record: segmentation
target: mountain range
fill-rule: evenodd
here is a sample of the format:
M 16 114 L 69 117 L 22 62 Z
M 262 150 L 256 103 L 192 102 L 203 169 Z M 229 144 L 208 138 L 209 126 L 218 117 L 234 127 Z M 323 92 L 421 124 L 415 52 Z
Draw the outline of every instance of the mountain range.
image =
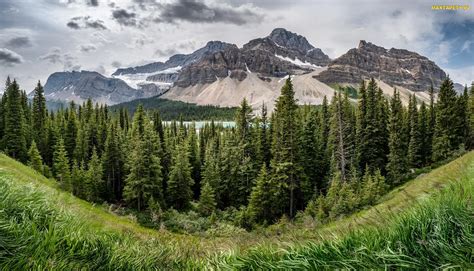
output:
M 45 86 L 46 99 L 82 101 L 90 97 L 98 103 L 116 104 L 143 98 L 159 96 L 163 98 L 205 105 L 237 106 L 244 97 L 256 108 L 264 103 L 272 107 L 286 78 L 291 77 L 294 85 L 298 101 L 303 104 L 320 104 L 324 96 L 330 98 L 338 87 L 356 87 L 363 80 L 375 78 L 386 95 L 392 95 L 394 86 L 400 91 L 402 99 L 406 101 L 412 92 L 421 100 L 428 100 L 427 90 L 433 85 L 436 89 L 447 76 L 445 72 L 432 61 L 417 53 L 402 49 L 387 49 L 362 40 L 359 45 L 341 56 L 332 60 L 321 49 L 310 44 L 306 38 L 282 28 L 276 28 L 266 37 L 253 39 L 240 48 L 236 45 L 219 41 L 210 41 L 203 47 L 190 54 L 177 54 L 172 56 L 165 62 L 153 62 L 146 65 L 117 69 L 110 78 L 93 71 L 70 72 L 58 72 L 50 75 Z

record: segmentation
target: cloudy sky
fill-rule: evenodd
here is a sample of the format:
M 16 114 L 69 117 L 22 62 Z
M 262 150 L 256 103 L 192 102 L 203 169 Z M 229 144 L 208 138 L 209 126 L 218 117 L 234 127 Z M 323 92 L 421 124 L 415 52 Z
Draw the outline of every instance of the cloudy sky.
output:
M 49 74 L 57 71 L 94 70 L 108 76 L 118 67 L 128 67 L 166 59 L 177 52 L 189 53 L 203 46 L 210 40 L 219 40 L 242 45 L 251 39 L 268 35 L 274 27 L 283 27 L 306 37 L 315 47 L 319 47 L 332 58 L 336 58 L 351 48 L 356 47 L 361 39 L 389 48 L 403 48 L 417 52 L 433 60 L 457 82 L 469 85 L 474 79 L 474 0 L 401 0 L 396 1 L 368 0 L 347 1 L 342 0 L 164 0 L 0 0 L 0 81 L 8 75 L 17 79 L 24 90 L 32 90 L 37 79 L 45 83 Z M 431 9 L 432 4 L 447 4 L 470 5 L 470 10 L 444 11 Z

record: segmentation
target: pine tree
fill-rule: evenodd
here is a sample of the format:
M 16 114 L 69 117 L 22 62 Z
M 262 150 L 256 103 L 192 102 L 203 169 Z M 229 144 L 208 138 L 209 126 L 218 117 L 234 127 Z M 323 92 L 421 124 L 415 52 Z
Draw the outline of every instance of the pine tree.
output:
M 250 126 L 252 119 L 252 109 L 245 98 L 244 98 L 241 103 L 236 113 L 236 117 L 235 118 L 237 134 L 239 138 L 239 140 L 244 142 L 244 144 L 248 144 L 250 140 Z
M 71 191 L 71 189 L 69 163 L 67 156 L 67 153 L 64 145 L 64 141 L 61 137 L 57 142 L 54 149 L 55 149 L 53 156 L 53 173 L 55 177 L 62 187 L 66 190 Z
M 102 178 L 103 174 L 101 161 L 94 147 L 91 158 L 88 164 L 88 169 L 85 175 L 85 180 L 87 189 L 86 198 L 89 201 L 99 201 L 104 192 L 105 185 Z
M 83 164 L 80 167 L 79 164 L 75 162 L 73 165 L 71 172 L 72 193 L 76 196 L 86 200 L 87 197 L 87 186 L 85 172 Z
M 419 128 L 418 119 L 418 115 L 417 102 L 414 93 L 410 98 L 409 108 L 410 130 L 410 138 L 408 150 L 408 157 L 409 165 L 413 168 L 419 168 L 422 164 L 422 140 Z
M 198 136 L 197 137 L 195 122 L 189 128 L 188 137 L 186 141 L 188 145 L 187 147 L 189 151 L 189 160 L 192 170 L 192 177 L 194 181 L 193 190 L 193 194 L 195 199 L 199 198 L 200 189 L 201 185 L 201 163 L 199 155 Z
M 47 131 L 46 127 L 47 123 L 47 116 L 46 101 L 44 95 L 44 91 L 42 86 L 39 80 L 35 89 L 32 104 L 32 130 L 34 131 L 33 136 L 34 140 L 38 143 L 38 148 L 42 156 L 47 155 Z
M 427 128 L 426 145 L 426 150 L 427 162 L 431 162 L 432 160 L 433 144 L 433 140 L 436 122 L 435 96 L 433 85 L 431 85 L 429 92 L 430 96 L 430 100 L 428 112 Z
M 441 85 L 438 97 L 438 102 L 436 106 L 436 120 L 435 131 L 433 141 L 433 161 L 439 161 L 447 158 L 453 150 L 457 149 L 459 147 L 454 143 L 457 143 L 457 136 L 454 132 L 456 128 L 459 118 L 457 110 L 457 102 L 456 93 L 451 79 L 447 78 Z
M 162 206 L 163 200 L 163 180 L 160 159 L 159 141 L 156 134 L 149 125 L 145 125 L 147 122 L 145 115 L 143 118 L 139 117 L 135 118 L 131 130 L 136 132 L 131 139 L 134 144 L 129 158 L 128 165 L 130 172 L 125 180 L 124 197 L 127 201 L 136 203 L 137 208 L 140 212 L 152 198 Z M 143 135 L 138 132 L 142 124 L 143 124 Z
M 301 179 L 303 178 L 302 169 L 298 162 L 300 156 L 297 113 L 297 106 L 294 94 L 293 85 L 290 78 L 288 78 L 281 90 L 281 94 L 276 102 L 272 126 L 273 132 L 271 169 L 273 178 L 278 182 L 277 190 L 278 200 L 275 204 L 275 209 L 280 211 L 279 215 L 285 213 L 292 217 L 294 216 L 297 204 L 296 200 L 296 196 L 298 192 Z
M 264 164 L 261 169 L 260 173 L 257 178 L 256 183 L 251 192 L 248 207 L 248 209 L 252 222 L 271 222 L 275 218 L 273 214 L 273 205 L 274 195 L 273 197 L 275 187 L 273 187 L 271 181 L 270 177 L 267 172 L 266 166 Z
M 347 95 L 343 98 L 340 92 L 334 96 L 331 106 L 331 112 L 329 140 L 329 147 L 331 155 L 331 166 L 333 174 L 337 172 L 340 174 L 340 177 L 343 182 L 347 181 L 350 169 L 355 159 L 354 149 L 355 137 L 354 139 L 355 133 L 354 125 L 355 127 L 354 113 L 348 100 Z
M 29 159 L 28 165 L 32 168 L 39 172 L 39 173 L 43 173 L 43 162 L 40 154 L 37 148 L 35 141 L 34 142 L 33 140 L 28 153 Z
M 390 104 L 391 108 L 390 112 L 389 131 L 389 152 L 387 168 L 387 172 L 388 178 L 391 184 L 397 184 L 401 182 L 408 168 L 408 163 L 406 153 L 406 145 L 404 141 L 403 134 L 403 116 L 404 118 L 403 107 L 400 98 L 399 94 L 395 89 Z
M 367 87 L 366 94 L 362 93 L 361 99 L 359 103 L 359 108 L 357 132 L 358 143 L 357 158 L 361 172 L 367 165 L 373 171 L 376 169 L 384 169 L 386 164 L 386 157 L 388 153 L 388 134 L 386 125 L 387 113 L 386 102 L 382 92 L 378 87 L 374 79 L 372 78 Z
M 208 147 L 206 148 L 205 161 L 202 170 L 202 183 L 208 183 L 212 186 L 214 191 L 215 191 L 216 201 L 219 204 L 217 205 L 223 207 L 223 203 L 221 199 L 221 191 L 222 193 L 221 185 L 222 185 L 220 173 L 219 160 L 219 155 L 216 149 L 216 146 L 213 139 L 211 139 L 208 144 Z
M 420 151 L 421 155 L 420 160 L 421 158 L 421 166 L 425 166 L 428 165 L 430 159 L 429 158 L 430 147 L 431 143 L 429 140 L 428 129 L 429 113 L 426 107 L 426 105 L 424 101 L 423 101 L 420 107 L 419 113 L 418 124 L 421 142 L 421 149 Z
M 5 148 L 5 153 L 10 156 L 23 162 L 26 162 L 27 158 L 27 145 L 25 131 L 25 123 L 24 114 L 21 102 L 21 95 L 19 86 L 15 80 L 9 86 L 6 93 L 7 97 L 7 101 L 5 105 L 5 121 L 4 140 L 3 144 Z
M 184 210 L 189 208 L 193 193 L 191 188 L 194 182 L 191 176 L 191 167 L 189 163 L 188 155 L 188 151 L 185 146 L 179 144 L 176 148 L 174 157 L 173 158 L 173 164 L 171 169 L 167 187 L 168 205 L 178 210 Z
M 124 186 L 123 182 L 125 174 L 124 163 L 125 165 L 125 159 L 122 150 L 120 137 L 119 133 L 117 129 L 117 125 L 114 121 L 109 127 L 107 137 L 105 143 L 104 152 L 102 158 L 102 163 L 104 175 L 104 179 L 106 184 L 106 199 L 111 200 L 122 200 L 123 186 Z
M 198 209 L 199 211 L 202 215 L 207 216 L 211 215 L 216 209 L 216 204 L 215 195 L 214 191 L 212 187 L 208 182 L 204 182 L 204 183 L 201 187 Z
M 78 124 L 77 124 L 75 108 L 73 103 L 71 103 L 67 120 L 67 124 L 65 133 L 64 138 L 65 147 L 70 161 L 74 158 L 74 153 L 76 146 L 76 142 L 78 134 Z

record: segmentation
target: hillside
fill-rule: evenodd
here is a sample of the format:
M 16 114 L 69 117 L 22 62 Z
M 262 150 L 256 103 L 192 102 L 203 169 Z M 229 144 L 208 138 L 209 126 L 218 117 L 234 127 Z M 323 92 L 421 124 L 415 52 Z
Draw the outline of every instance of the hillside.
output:
M 181 116 L 185 121 L 214 120 L 233 120 L 235 113 L 235 107 L 224 107 L 209 105 L 197 105 L 193 103 L 190 103 L 165 99 L 164 99 L 157 96 L 153 97 L 135 100 L 118 104 L 110 107 L 111 110 L 117 110 L 121 108 L 126 108 L 132 115 L 140 103 L 145 109 L 154 110 L 159 110 L 161 118 L 166 121 L 179 120 Z
M 408 268 L 451 267 L 472 268 L 472 247 L 474 243 L 472 224 L 473 211 L 471 200 L 474 190 L 474 151 L 444 166 L 422 175 L 400 187 L 383 197 L 378 205 L 323 227 L 318 227 L 311 223 L 296 224 L 280 223 L 262 232 L 240 233 L 232 237 L 183 235 L 171 233 L 166 230 L 155 231 L 139 226 L 127 217 L 119 217 L 109 212 L 107 206 L 94 206 L 60 190 L 55 181 L 46 179 L 29 168 L 5 156 L 0 154 L 0 246 L 0 266 L 4 269 L 103 269 L 107 270 L 126 269 L 197 269 L 214 268 L 253 269 L 257 268 L 306 269 L 321 267 L 330 268 L 368 268 L 383 265 Z M 258 244 L 253 250 L 247 249 Z

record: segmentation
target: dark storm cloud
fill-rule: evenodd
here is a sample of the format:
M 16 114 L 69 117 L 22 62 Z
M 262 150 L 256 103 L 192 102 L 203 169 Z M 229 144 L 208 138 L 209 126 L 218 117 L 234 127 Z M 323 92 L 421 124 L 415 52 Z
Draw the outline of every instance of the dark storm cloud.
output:
M 24 62 L 23 57 L 15 52 L 5 48 L 0 48 L 0 65 L 7 66 L 12 66 L 18 64 L 20 64 Z
M 99 6 L 99 4 L 98 0 L 90 0 L 86 3 L 90 6 L 94 6 L 95 7 Z
M 114 61 L 111 63 L 112 67 L 117 68 L 119 68 L 123 65 L 118 61 Z
M 67 26 L 70 28 L 77 30 L 81 28 L 78 23 L 74 22 L 75 21 L 71 21 L 67 23 Z
M 89 16 L 85 16 L 83 17 L 75 17 L 73 18 L 66 24 L 69 28 L 77 30 L 82 29 L 89 28 L 99 30 L 106 30 L 107 28 L 102 20 L 95 20 L 93 19 Z
M 77 58 L 73 56 L 68 53 L 62 53 L 62 49 L 55 47 L 50 49 L 50 51 L 46 54 L 39 57 L 39 60 L 42 60 L 47 61 L 52 64 L 59 64 L 57 63 L 63 64 L 63 69 L 66 71 L 71 71 L 80 70 L 81 66 L 76 63 L 77 62 Z
M 120 24 L 126 26 L 137 26 L 137 24 L 136 13 L 127 11 L 128 10 L 122 9 L 117 9 L 112 12 L 112 17 Z
M 213 23 L 218 22 L 242 25 L 249 23 L 261 22 L 263 18 L 263 15 L 259 14 L 247 7 L 234 8 L 229 6 L 209 6 L 203 2 L 195 0 L 179 0 L 175 3 L 162 5 L 163 10 L 160 17 L 155 21 L 162 21 L 170 23 L 178 20 L 199 23 Z
M 12 38 L 5 43 L 5 46 L 15 48 L 22 48 L 31 47 L 32 45 L 32 43 L 29 37 L 25 36 L 18 36 L 20 37 L 16 37 Z

